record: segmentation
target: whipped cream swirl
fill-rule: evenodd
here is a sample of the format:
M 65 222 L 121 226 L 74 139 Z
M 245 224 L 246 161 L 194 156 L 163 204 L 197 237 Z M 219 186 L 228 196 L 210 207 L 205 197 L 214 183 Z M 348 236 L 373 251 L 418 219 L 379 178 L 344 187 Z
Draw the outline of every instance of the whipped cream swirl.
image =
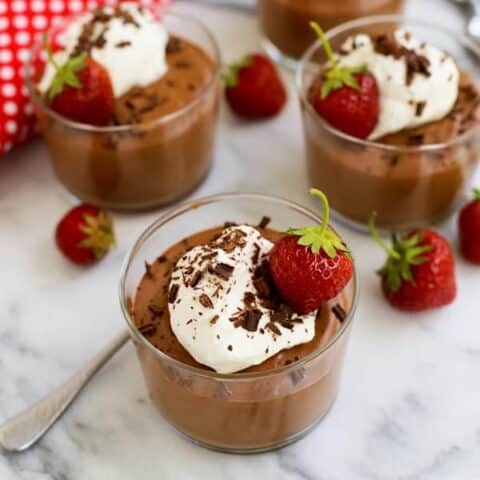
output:
M 135 86 L 145 86 L 157 80 L 165 74 L 168 68 L 166 58 L 166 47 L 168 40 L 168 34 L 164 26 L 154 16 L 150 11 L 133 2 L 125 2 L 116 7 L 106 6 L 81 15 L 68 24 L 63 34 L 64 48 L 53 56 L 59 65 L 64 64 L 80 42 L 81 35 L 89 26 L 93 27 L 90 37 L 94 46 L 90 52 L 91 57 L 105 68 L 109 73 L 115 97 L 119 97 Z M 55 67 L 48 63 L 43 76 L 38 85 L 39 92 L 44 93 L 49 89 L 55 73 Z
M 393 34 L 398 46 L 407 48 L 410 52 L 391 51 L 387 48 L 378 48 L 376 40 L 365 34 L 359 34 L 347 39 L 340 50 L 339 63 L 348 66 L 366 65 L 368 69 L 375 77 L 380 91 L 380 116 L 377 124 L 369 139 L 374 140 L 386 135 L 444 118 L 451 110 L 457 98 L 459 86 L 459 71 L 453 58 L 449 55 L 433 46 L 419 40 L 406 31 L 399 29 Z M 417 63 L 426 72 L 412 71 L 408 61 Z
M 219 237 L 208 245 L 193 248 L 178 261 L 172 275 L 169 294 L 169 308 L 171 327 L 178 340 L 196 361 L 224 374 L 237 372 L 261 363 L 281 351 L 310 341 L 314 338 L 316 312 L 300 316 L 273 305 L 264 276 L 266 258 L 273 245 L 254 228 L 247 226 L 225 228 Z

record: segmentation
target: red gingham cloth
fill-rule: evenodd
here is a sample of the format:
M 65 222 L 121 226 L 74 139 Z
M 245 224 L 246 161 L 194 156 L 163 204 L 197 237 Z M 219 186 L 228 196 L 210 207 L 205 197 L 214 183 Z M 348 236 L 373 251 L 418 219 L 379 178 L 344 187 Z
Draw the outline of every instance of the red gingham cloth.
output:
M 53 26 L 62 22 L 63 18 L 78 14 L 104 4 L 113 5 L 123 0 L 0 0 L 0 156 L 10 150 L 14 146 L 22 143 L 33 137 L 36 132 L 36 123 L 33 108 L 29 100 L 23 77 L 24 64 L 33 43 L 39 34 Z M 171 0 L 136 0 L 139 4 L 149 7 L 157 13 L 169 4 Z

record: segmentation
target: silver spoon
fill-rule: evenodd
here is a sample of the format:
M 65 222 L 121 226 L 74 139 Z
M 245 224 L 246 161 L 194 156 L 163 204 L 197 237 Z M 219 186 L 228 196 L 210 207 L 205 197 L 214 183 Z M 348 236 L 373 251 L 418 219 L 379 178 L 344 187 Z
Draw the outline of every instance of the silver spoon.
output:
M 129 339 L 128 331 L 124 331 L 117 337 L 70 379 L 31 407 L 5 422 L 0 428 L 0 447 L 7 451 L 14 452 L 21 452 L 33 446 L 49 429 L 59 418 L 71 404 L 83 388 L 98 371 Z
M 469 2 L 473 14 L 468 23 L 467 29 L 470 35 L 478 40 L 480 37 L 480 0 L 470 0 Z
M 216 7 L 234 10 L 241 12 L 250 14 L 254 12 L 255 8 L 252 5 L 241 0 L 198 0 L 197 4 L 212 7 Z

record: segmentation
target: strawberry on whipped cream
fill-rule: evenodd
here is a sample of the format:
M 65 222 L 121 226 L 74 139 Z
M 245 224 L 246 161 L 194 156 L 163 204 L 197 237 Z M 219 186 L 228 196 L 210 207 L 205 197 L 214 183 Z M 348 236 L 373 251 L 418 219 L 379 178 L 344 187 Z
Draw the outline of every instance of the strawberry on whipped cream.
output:
M 177 339 L 196 361 L 224 374 L 237 372 L 262 363 L 282 350 L 311 341 L 315 335 L 316 312 L 305 315 L 296 315 L 272 304 L 271 295 L 265 295 L 266 286 L 262 274 L 267 256 L 273 245 L 254 228 L 242 225 L 225 229 L 212 244 L 195 247 L 186 253 L 177 263 L 171 277 L 169 307 L 171 327 Z
M 135 86 L 143 87 L 163 76 L 167 72 L 166 49 L 168 38 L 168 32 L 149 9 L 143 8 L 134 2 L 125 2 L 116 7 L 105 6 L 94 11 L 83 14 L 73 20 L 68 24 L 63 32 L 63 42 L 64 48 L 54 55 L 55 60 L 58 65 L 63 65 L 79 46 L 86 29 L 93 28 L 93 33 L 89 31 L 89 38 L 94 38 L 90 51 L 90 56 L 107 70 L 111 80 L 114 96 L 119 97 Z M 47 92 L 57 71 L 52 64 L 48 63 L 42 78 L 38 85 L 39 91 L 43 94 Z M 99 21 L 95 22 L 96 17 Z
M 373 38 L 365 34 L 358 34 L 347 39 L 340 50 L 339 59 L 340 65 L 352 67 L 364 66 L 376 79 L 380 93 L 380 114 L 376 126 L 369 136 L 369 140 L 376 140 L 386 135 L 442 119 L 452 110 L 458 95 L 460 74 L 454 59 L 447 53 L 425 42 L 420 41 L 407 31 L 399 29 L 394 32 L 394 41 L 386 35 Z

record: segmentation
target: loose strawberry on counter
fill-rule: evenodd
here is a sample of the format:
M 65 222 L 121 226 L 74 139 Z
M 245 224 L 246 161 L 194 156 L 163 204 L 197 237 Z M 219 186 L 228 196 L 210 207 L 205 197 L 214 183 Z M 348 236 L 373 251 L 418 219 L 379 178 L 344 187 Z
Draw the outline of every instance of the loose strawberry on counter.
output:
M 114 94 L 109 74 L 103 66 L 84 53 L 69 58 L 66 63 L 60 66 L 55 60 L 45 34 L 44 43 L 49 61 L 57 70 L 47 94 L 47 102 L 53 110 L 71 120 L 97 126 L 103 126 L 107 124 L 111 116 L 114 105 Z
M 57 226 L 55 235 L 56 243 L 59 249 L 69 260 L 79 265 L 89 265 L 102 259 L 108 252 L 115 243 L 115 238 L 111 219 L 106 212 L 94 206 L 86 204 L 82 204 L 69 211 L 62 219 Z
M 287 98 L 287 93 L 275 66 L 264 54 L 252 54 L 230 66 L 224 74 L 225 92 L 226 98 L 232 110 L 239 116 L 251 119 L 258 119 L 271 117 L 277 115 L 284 108 Z
M 353 275 L 353 262 L 343 241 L 328 227 L 329 217 L 329 207 L 327 198 L 321 191 L 311 188 L 310 193 L 320 198 L 323 204 L 323 221 L 321 225 L 289 230 L 287 235 L 277 242 L 272 249 L 269 256 L 270 269 L 274 283 L 282 298 L 288 304 L 299 314 L 305 314 L 316 310 L 329 300 L 337 296 L 345 287 Z
M 366 71 L 366 67 L 361 65 L 354 68 L 340 65 L 332 50 L 331 46 L 323 31 L 317 23 L 311 22 L 311 26 L 321 41 L 329 62 L 329 66 L 323 73 L 323 80 L 320 91 L 311 101 L 316 112 L 337 129 L 348 134 L 362 139 L 367 138 L 374 129 L 378 121 L 380 108 L 380 94 L 376 79 L 373 75 Z
M 406 311 L 422 311 L 441 307 L 452 303 L 456 297 L 455 261 L 450 244 L 445 238 L 433 230 L 425 229 L 413 230 L 400 239 L 392 233 L 392 246 L 387 245 L 380 236 L 375 226 L 375 215 L 372 215 L 369 226 L 371 234 L 379 245 L 386 251 L 388 258 L 384 265 L 378 272 L 381 278 L 382 289 L 386 298 L 393 307 Z
M 480 264 L 480 189 L 474 189 L 474 199 L 464 207 L 460 213 L 459 220 L 459 224 L 460 246 L 463 256 L 469 261 L 476 264 Z

